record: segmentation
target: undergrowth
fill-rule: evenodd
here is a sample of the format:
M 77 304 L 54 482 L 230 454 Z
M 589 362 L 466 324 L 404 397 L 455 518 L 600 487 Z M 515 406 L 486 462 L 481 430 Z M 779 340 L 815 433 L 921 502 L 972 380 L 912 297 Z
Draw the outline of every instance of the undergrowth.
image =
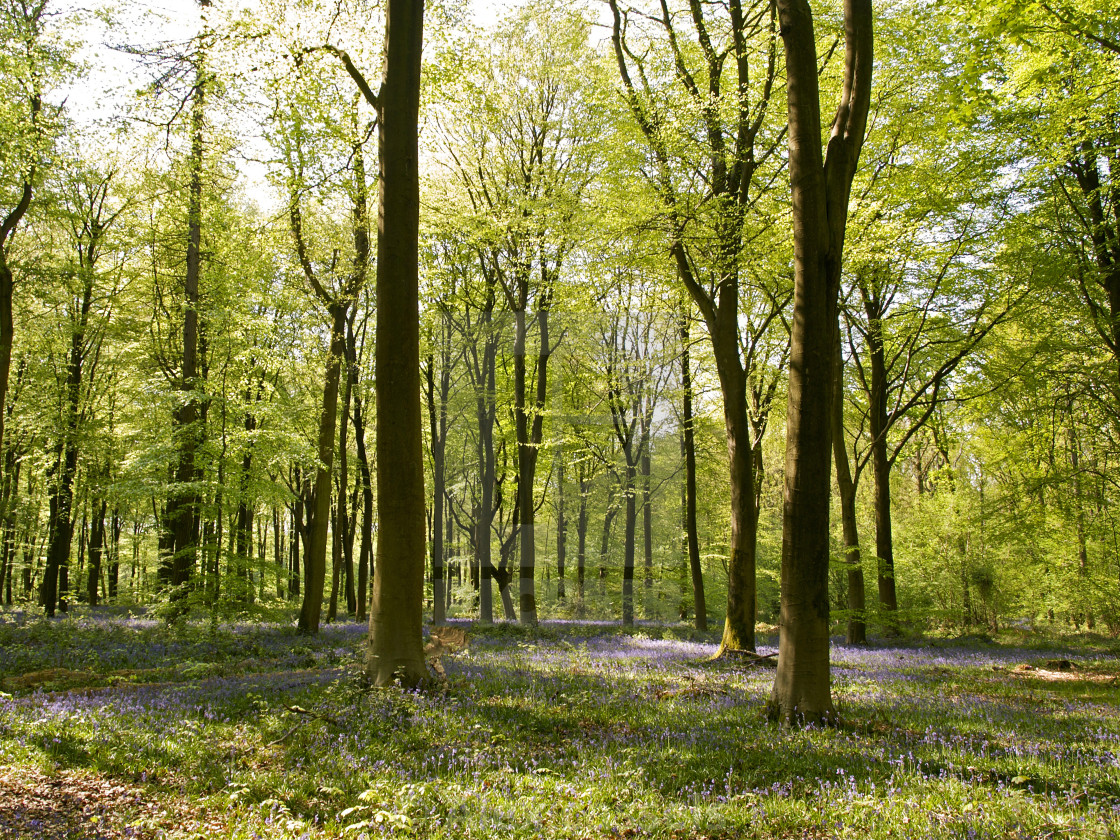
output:
M 310 640 L 279 624 L 163 625 L 150 620 L 68 620 L 0 623 L 0 679 L 50 667 L 159 672 L 160 680 L 145 681 L 143 673 L 110 687 L 73 691 L 11 691 L 0 700 L 0 764 L 49 772 L 80 769 L 140 785 L 153 800 L 188 802 L 191 820 L 146 818 L 136 829 L 170 838 L 423 838 L 1038 837 L 1120 837 L 1120 670 L 1107 644 L 1056 648 L 952 643 L 833 648 L 833 690 L 844 724 L 832 729 L 785 730 L 763 721 L 773 672 L 738 661 L 708 661 L 716 647 L 682 627 L 648 627 L 625 633 L 608 626 L 548 622 L 535 632 L 509 626 L 472 630 L 469 650 L 445 662 L 449 681 L 432 691 L 367 690 L 360 677 L 363 628 L 336 624 Z

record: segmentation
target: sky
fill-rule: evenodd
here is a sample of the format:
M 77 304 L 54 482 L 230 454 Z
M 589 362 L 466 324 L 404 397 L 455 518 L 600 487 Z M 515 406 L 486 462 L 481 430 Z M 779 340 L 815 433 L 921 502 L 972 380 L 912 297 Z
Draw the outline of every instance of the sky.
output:
M 108 142 L 109 126 L 118 126 L 117 144 L 127 144 L 140 133 L 135 122 L 143 113 L 136 94 L 150 85 L 154 73 L 139 59 L 118 47 L 125 46 L 149 47 L 155 44 L 186 41 L 200 30 L 200 10 L 197 0 L 92 0 L 91 4 L 64 0 L 57 8 L 67 39 L 81 45 L 73 57 L 83 65 L 83 72 L 56 92 L 53 98 L 57 103 L 65 101 L 67 113 L 77 124 L 82 138 L 100 137 L 102 142 Z M 264 165 L 252 160 L 264 154 L 263 144 L 248 139 L 238 167 L 242 174 L 246 193 L 262 207 L 272 206 L 276 200 L 266 182 Z M 518 0 L 468 0 L 473 21 L 482 28 L 493 24 L 503 13 L 518 4 Z M 263 0 L 215 0 L 215 8 L 223 13 L 239 10 L 260 11 Z M 258 133 L 253 125 L 247 124 L 236 134 L 249 138 Z

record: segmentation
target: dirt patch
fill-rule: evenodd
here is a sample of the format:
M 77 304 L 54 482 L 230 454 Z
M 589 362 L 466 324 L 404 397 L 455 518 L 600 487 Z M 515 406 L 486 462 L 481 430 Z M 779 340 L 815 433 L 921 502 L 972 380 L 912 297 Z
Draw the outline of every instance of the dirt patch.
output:
M 83 772 L 63 771 L 50 775 L 28 768 L 0 767 L 0 838 L 7 840 L 34 838 L 38 840 L 116 840 L 120 838 L 147 840 L 156 836 L 156 826 L 167 823 L 164 808 L 155 804 L 143 788 Z
M 1079 670 L 1067 660 L 1054 660 L 1047 663 L 1047 668 L 1038 667 L 1024 663 L 1007 670 L 997 665 L 993 670 L 1002 671 L 1014 677 L 1026 678 L 1050 682 L 1086 682 L 1107 685 L 1120 685 L 1120 675 L 1116 674 L 1088 672 Z

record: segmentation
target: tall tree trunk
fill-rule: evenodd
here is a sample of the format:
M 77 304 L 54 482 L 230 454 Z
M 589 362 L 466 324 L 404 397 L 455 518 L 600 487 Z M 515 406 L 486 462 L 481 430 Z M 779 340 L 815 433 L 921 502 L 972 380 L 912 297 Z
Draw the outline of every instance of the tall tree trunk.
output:
M 622 623 L 624 627 L 632 627 L 634 622 L 633 591 L 634 570 L 636 550 L 636 521 L 637 517 L 636 468 L 632 463 L 633 459 L 632 453 L 626 452 L 626 460 L 624 492 L 626 498 L 624 556 L 622 582 Z
M 869 402 L 869 430 L 871 438 L 876 530 L 876 555 L 878 559 L 878 593 L 884 633 L 895 636 L 899 630 L 896 615 L 898 607 L 894 569 L 890 482 L 891 462 L 888 450 L 887 376 L 881 320 L 877 311 L 869 308 L 869 321 L 868 338 L 871 367 Z
M 367 601 L 373 552 L 373 531 L 374 513 L 373 482 L 366 444 L 365 427 L 363 412 L 364 400 L 355 395 L 354 422 L 359 468 L 362 485 L 362 533 L 359 553 L 357 597 L 357 620 L 362 621 L 367 620 Z
M 643 583 L 645 591 L 647 618 L 652 618 L 649 612 L 652 608 L 651 599 L 653 584 L 653 523 L 651 497 L 651 444 L 648 428 L 643 428 L 640 462 L 641 489 L 642 497 L 641 501 L 643 525 Z
M 566 589 L 565 580 L 567 539 L 566 532 L 567 524 L 565 516 L 565 454 L 562 444 L 557 444 L 555 451 L 557 467 L 557 534 L 556 538 L 557 560 L 557 599 L 562 602 L 566 600 Z
M 284 600 L 287 596 L 287 567 L 286 556 L 283 549 L 281 517 L 279 506 L 273 505 L 272 511 L 273 560 L 276 571 L 276 597 Z
M 386 685 L 397 679 L 409 686 L 427 680 L 422 639 L 425 550 L 425 504 L 420 397 L 418 254 L 419 220 L 418 119 L 421 68 L 423 0 L 387 0 L 385 73 L 380 95 L 380 187 L 377 277 L 377 342 L 376 346 L 378 547 L 370 615 L 370 641 L 366 672 L 374 685 Z
M 588 499 L 590 491 L 590 479 L 586 477 L 582 464 L 579 479 L 579 503 L 577 515 L 577 598 L 582 612 L 585 592 L 586 562 L 586 546 L 589 520 Z
M 682 449 L 685 467 L 683 524 L 693 593 L 696 630 L 705 633 L 708 627 L 703 575 L 700 556 L 697 524 L 695 430 L 693 408 L 693 392 L 690 356 L 690 332 L 688 316 L 683 307 L 679 319 L 679 328 L 682 345 L 681 358 L 682 398 Z
M 527 406 L 526 383 L 526 347 L 527 329 L 525 308 L 515 310 L 514 369 L 514 397 L 515 431 L 517 443 L 517 484 L 518 502 L 521 513 L 519 579 L 520 623 L 532 625 L 537 623 L 535 592 L 535 540 L 534 487 L 536 453 L 530 444 L 529 426 L 530 422 Z
M 77 450 L 60 442 L 56 450 L 56 460 L 52 467 L 54 476 L 49 505 L 50 514 L 48 544 L 41 596 L 41 601 L 47 616 L 53 617 L 57 610 L 65 611 L 67 581 L 65 577 L 73 534 L 73 485 L 77 462 Z
M 608 497 L 608 506 L 604 517 L 599 556 L 599 570 L 600 594 L 604 591 L 607 574 L 607 562 L 611 527 L 619 508 Z
M 788 395 L 781 581 L 780 634 L 778 667 L 767 713 L 773 720 L 823 722 L 836 719 L 830 691 L 828 571 L 829 559 L 829 510 L 832 452 L 832 409 L 837 303 L 850 189 L 863 140 L 869 106 L 873 48 L 871 0 L 844 0 L 845 60 L 843 91 L 828 143 L 827 161 L 822 154 L 817 52 L 811 9 L 807 0 L 778 0 L 780 30 L 786 51 L 789 163 L 793 202 L 795 280 Z
M 495 396 L 494 391 L 496 376 L 496 348 L 490 335 L 485 340 L 482 367 L 480 374 L 481 389 L 476 392 L 476 415 L 478 430 L 478 462 L 481 468 L 480 485 L 480 500 L 475 517 L 475 550 L 478 580 L 480 619 L 483 623 L 493 623 L 493 592 L 492 587 L 495 571 L 493 563 L 491 525 L 494 512 L 494 496 L 496 484 L 496 457 L 494 449 Z
M 313 506 L 310 519 L 308 548 L 304 561 L 305 590 L 298 623 L 299 632 L 306 634 L 318 634 L 325 586 L 327 546 L 331 515 L 332 478 L 338 410 L 341 363 L 345 353 L 345 344 L 347 313 L 345 303 L 334 302 L 329 305 L 331 319 L 330 348 L 326 368 L 318 434 L 318 463 L 312 496 Z
M 432 459 L 432 539 L 430 550 L 433 592 L 433 624 L 439 625 L 445 622 L 445 598 L 444 531 L 446 483 L 445 466 L 447 435 L 447 402 L 449 386 L 449 352 L 444 352 L 448 338 L 446 334 L 447 327 L 446 320 L 441 326 L 441 356 L 440 389 L 436 389 L 434 353 L 428 356 L 426 372 L 426 391 L 429 416 L 430 448 Z
M 9 383 L 14 333 L 13 302 L 14 278 L 9 259 L 11 240 L 18 226 L 30 207 L 39 164 L 35 161 L 31 163 L 23 180 L 16 205 L 0 222 L 0 442 L 4 441 L 5 421 L 8 414 L 6 405 Z M 42 98 L 36 83 L 29 98 L 29 111 L 30 123 L 38 129 L 42 103 Z M 41 3 L 38 7 L 40 15 L 47 6 Z
M 199 312 L 200 296 L 202 206 L 206 74 L 204 58 L 199 58 L 191 106 L 191 146 L 188 164 L 188 221 L 183 319 L 181 338 L 181 373 L 177 386 L 182 395 L 180 404 L 173 413 L 172 426 L 178 457 L 165 515 L 171 543 L 170 580 L 172 598 L 184 611 L 188 585 L 197 561 L 200 526 L 201 493 L 196 489 L 200 473 L 196 463 L 197 451 L 202 438 L 203 413 L 200 404 L 201 337 Z
M 724 414 L 730 469 L 731 511 L 731 538 L 728 571 L 728 607 L 719 654 L 732 650 L 755 651 L 756 591 L 756 554 L 757 546 L 753 450 L 746 395 L 746 374 L 739 356 L 739 344 L 735 322 L 726 319 L 720 323 L 726 334 L 722 334 L 717 346 L 713 343 L 724 400 Z
M 110 522 L 110 536 L 109 559 L 107 581 L 108 599 L 113 600 L 117 599 L 119 585 L 120 549 L 123 521 L 119 507 L 114 507 Z

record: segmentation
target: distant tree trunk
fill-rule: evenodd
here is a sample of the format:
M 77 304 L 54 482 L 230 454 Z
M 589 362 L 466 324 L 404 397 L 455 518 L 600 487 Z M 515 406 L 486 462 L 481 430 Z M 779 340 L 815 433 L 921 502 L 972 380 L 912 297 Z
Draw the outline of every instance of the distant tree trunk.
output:
M 342 569 L 342 554 L 343 532 L 342 519 L 344 515 L 336 496 L 332 508 L 331 547 L 332 563 L 331 588 L 328 600 L 327 623 L 333 623 L 337 618 L 338 595 Z
M 398 681 L 410 686 L 427 680 L 422 638 L 425 549 L 425 504 L 420 396 L 418 251 L 419 221 L 418 118 L 420 91 L 423 0 L 387 0 L 385 73 L 380 95 L 380 200 L 377 271 L 377 342 L 376 346 L 378 546 L 371 607 L 367 675 L 376 686 Z
M 690 356 L 690 332 L 687 314 L 683 309 L 678 323 L 682 345 L 681 360 L 682 394 L 682 448 L 685 465 L 684 500 L 684 531 L 694 599 L 695 627 L 700 633 L 708 630 L 704 584 L 699 548 L 696 506 L 696 466 L 693 397 Z
M 780 30 L 786 51 L 789 163 L 793 202 L 795 286 L 788 397 L 781 580 L 780 637 L 778 667 L 768 709 L 769 718 L 786 722 L 827 722 L 836 719 L 830 691 L 828 571 L 835 342 L 838 294 L 850 188 L 863 140 L 869 108 L 873 45 L 871 0 L 844 0 L 845 56 L 843 93 L 828 141 L 827 161 L 822 158 L 817 49 L 811 10 L 807 0 L 778 0 Z
M 490 309 L 485 309 L 481 316 L 482 329 L 487 330 L 482 341 L 482 356 L 475 374 L 478 463 L 481 469 L 480 482 L 480 500 L 475 512 L 475 561 L 478 577 L 480 620 L 484 623 L 493 623 L 493 600 L 492 585 L 495 573 L 493 562 L 491 528 L 494 512 L 494 499 L 496 484 L 496 458 L 494 446 L 496 359 L 497 341 L 491 333 Z
M 287 577 L 286 570 L 287 566 L 285 554 L 283 550 L 282 531 L 280 508 L 274 504 L 272 511 L 273 558 L 276 571 L 276 597 L 284 600 L 287 596 Z
M 618 505 L 614 503 L 608 498 L 608 505 L 605 513 L 601 539 L 599 558 L 600 563 L 599 568 L 600 592 L 604 591 L 605 583 L 607 576 L 607 562 L 609 547 L 610 532 L 613 521 L 619 509 Z
M 374 508 L 372 473 L 366 443 L 366 427 L 364 414 L 365 400 L 360 392 L 355 391 L 353 398 L 353 421 L 361 487 L 362 526 L 357 575 L 356 610 L 356 621 L 367 621 L 367 600 L 369 592 L 369 581 L 372 564 Z M 358 379 L 358 366 L 356 337 L 351 319 L 347 324 L 347 363 L 353 370 L 354 380 Z
M 565 453 L 561 444 L 557 444 L 555 455 L 557 466 L 557 534 L 556 539 L 557 561 L 557 601 L 566 601 L 565 575 L 566 567 L 566 549 L 567 545 L 566 532 L 567 524 L 565 516 Z
M 624 491 L 626 500 L 622 586 L 622 623 L 624 627 L 633 626 L 634 619 L 633 596 L 633 585 L 636 548 L 636 530 L 637 508 L 636 477 L 637 471 L 634 465 L 627 463 L 625 470 L 625 478 Z M 627 453 L 627 461 L 631 461 L 631 455 Z
M 239 586 L 244 587 L 234 595 L 247 603 L 251 600 L 250 573 L 255 502 L 249 498 L 253 456 L 252 447 L 253 434 L 257 428 L 256 418 L 252 411 L 246 411 L 244 419 L 244 427 L 248 441 L 242 460 L 237 493 L 238 501 L 235 523 L 234 544 L 234 557 L 239 569 Z M 248 386 L 245 395 L 247 404 L 252 398 L 252 387 Z
M 535 590 L 535 562 L 536 558 L 534 486 L 538 452 L 543 432 L 543 410 L 547 395 L 547 365 L 550 354 L 548 323 L 548 303 L 538 306 L 537 319 L 540 345 L 537 359 L 535 405 L 530 414 L 526 389 L 526 324 L 524 307 L 515 311 L 514 377 L 515 381 L 515 428 L 518 445 L 518 473 L 517 487 L 521 514 L 520 531 L 519 599 L 521 623 L 531 625 L 538 623 Z
M 109 599 L 113 600 L 117 599 L 119 584 L 120 554 L 120 546 L 123 523 L 119 507 L 114 507 L 111 517 L 110 528 L 109 563 L 107 578 L 107 587 Z
M 585 469 L 581 463 L 579 478 L 579 503 L 577 517 L 577 598 L 580 603 L 581 609 L 585 593 L 586 559 L 587 554 L 586 547 L 588 528 L 588 498 L 590 491 L 590 479 L 586 475 Z
M 651 497 L 651 478 L 652 460 L 648 426 L 643 426 L 642 443 L 642 451 L 639 463 L 642 496 L 641 503 L 643 518 L 643 583 L 645 591 L 645 606 L 648 612 L 651 607 L 649 602 L 653 586 L 653 529 Z M 653 618 L 648 613 L 646 618 Z
M 106 545 L 105 532 L 105 518 L 107 514 L 107 502 L 103 499 L 92 503 L 93 512 L 89 545 L 89 562 L 87 580 L 87 598 L 91 607 L 99 603 L 99 588 Z
M 440 364 L 439 387 L 436 387 L 435 354 L 429 354 L 426 369 L 426 391 L 430 432 L 429 439 L 432 462 L 432 540 L 430 549 L 433 590 L 433 623 L 439 625 L 445 623 L 445 590 L 446 586 L 444 532 L 446 485 L 446 454 L 448 421 L 447 405 L 450 389 L 450 325 L 446 317 L 440 325 Z
M 42 602 L 48 616 L 54 616 L 57 609 L 65 612 L 66 591 L 68 587 L 67 572 L 73 533 L 73 489 L 78 457 L 76 434 L 79 395 L 82 379 L 83 339 L 75 332 L 72 341 L 70 363 L 68 368 L 65 403 L 67 413 L 64 428 L 56 445 L 55 460 L 50 471 L 54 477 L 49 505 L 50 517 L 46 566 L 43 583 Z
M 878 559 L 878 593 L 884 633 L 895 636 L 899 630 L 896 615 L 898 607 L 894 569 L 890 482 L 891 461 L 888 450 L 887 374 L 882 326 L 879 310 L 868 303 L 868 346 L 870 358 L 869 429 L 871 441 L 874 488 L 876 539 L 876 555 Z
M 331 516 L 332 476 L 334 457 L 341 365 L 345 350 L 347 312 L 344 303 L 332 302 L 328 307 L 331 318 L 330 347 L 326 368 L 318 434 L 318 463 L 312 496 L 313 504 L 309 526 L 308 550 L 304 559 L 305 590 L 298 623 L 299 632 L 305 634 L 318 633 L 325 585 L 327 545 Z
M 834 376 L 834 390 L 832 412 L 832 444 L 837 476 L 847 571 L 847 591 L 849 615 L 846 638 L 847 644 L 864 644 L 866 640 L 865 608 L 865 587 L 856 516 L 856 494 L 858 475 L 853 477 L 850 467 L 844 433 L 844 364 L 840 349 L 839 330 L 837 330 Z

